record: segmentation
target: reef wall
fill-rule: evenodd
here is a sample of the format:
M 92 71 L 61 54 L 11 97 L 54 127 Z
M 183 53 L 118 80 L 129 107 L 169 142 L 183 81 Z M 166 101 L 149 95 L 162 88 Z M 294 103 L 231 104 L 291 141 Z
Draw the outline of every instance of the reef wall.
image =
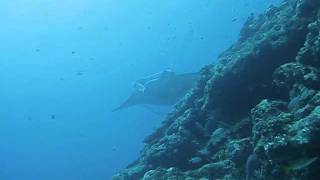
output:
M 178 103 L 159 129 L 145 139 L 145 146 L 137 160 L 128 166 L 126 170 L 114 176 L 113 180 L 156 180 L 231 179 L 320 179 L 320 124 L 320 0 L 286 0 L 278 7 L 271 7 L 263 14 L 256 17 L 250 16 L 241 31 L 239 40 L 218 57 L 218 63 L 204 67 L 201 71 L 202 76 L 197 86 Z

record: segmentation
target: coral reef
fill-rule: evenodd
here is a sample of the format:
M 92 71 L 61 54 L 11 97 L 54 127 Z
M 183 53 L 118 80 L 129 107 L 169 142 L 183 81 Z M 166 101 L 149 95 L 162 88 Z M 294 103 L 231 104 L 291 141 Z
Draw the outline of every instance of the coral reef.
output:
M 320 179 L 320 163 L 317 159 L 320 155 L 320 0 L 286 0 L 278 7 L 271 7 L 263 14 L 256 17 L 250 16 L 241 31 L 239 41 L 233 45 L 219 56 L 218 63 L 204 67 L 201 71 L 201 78 L 197 86 L 182 99 L 168 116 L 160 128 L 145 139 L 145 146 L 137 160 L 128 166 L 126 170 L 114 176 L 113 180 L 180 180 L 246 179 Z M 289 169 L 284 167 L 294 167 Z

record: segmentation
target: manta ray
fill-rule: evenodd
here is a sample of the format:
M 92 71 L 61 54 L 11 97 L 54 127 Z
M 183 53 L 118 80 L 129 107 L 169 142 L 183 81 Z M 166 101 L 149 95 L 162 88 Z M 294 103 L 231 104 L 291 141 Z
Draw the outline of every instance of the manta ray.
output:
M 193 87 L 194 87 L 196 83 L 200 77 L 200 73 L 196 72 L 197 73 L 191 73 L 177 74 L 169 70 L 167 70 L 162 72 L 154 74 L 145 78 L 138 80 L 134 84 L 134 90 L 128 98 L 119 106 L 112 111 L 114 112 L 126 108 L 137 105 L 147 104 L 148 105 L 156 105 L 169 106 L 174 104 L 182 97 Z

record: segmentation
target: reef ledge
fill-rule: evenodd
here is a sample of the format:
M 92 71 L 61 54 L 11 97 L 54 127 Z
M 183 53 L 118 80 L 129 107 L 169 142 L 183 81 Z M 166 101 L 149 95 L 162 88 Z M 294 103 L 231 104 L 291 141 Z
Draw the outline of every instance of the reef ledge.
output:
M 191 91 L 179 102 L 157 130 L 145 139 L 145 145 L 138 159 L 132 163 L 122 172 L 114 176 L 112 180 L 207 180 L 222 179 L 226 180 L 253 179 L 320 179 L 320 121 L 320 0 L 286 0 L 278 7 L 271 7 L 263 14 L 256 17 L 250 16 L 241 31 L 239 40 L 219 56 L 217 63 L 204 67 L 201 71 L 201 79 L 196 87 Z

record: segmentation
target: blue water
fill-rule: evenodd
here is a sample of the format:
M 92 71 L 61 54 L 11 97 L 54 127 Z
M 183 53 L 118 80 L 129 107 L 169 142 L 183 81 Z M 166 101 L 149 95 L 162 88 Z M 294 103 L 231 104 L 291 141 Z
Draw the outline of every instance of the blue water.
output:
M 129 95 L 133 81 L 150 74 L 170 68 L 179 73 L 198 71 L 203 65 L 214 62 L 218 54 L 236 41 L 241 26 L 249 14 L 262 12 L 271 4 L 279 4 L 278 0 L 164 0 L 160 1 L 148 0 L 62 0 L 1 0 L 0 5 L 0 50 L 1 54 L 0 69 L 0 180 L 96 180 L 109 179 L 115 173 L 125 168 L 127 164 L 136 159 L 143 145 L 142 140 L 159 125 L 170 108 L 151 107 L 152 109 L 139 106 L 113 113 L 110 111 L 118 105 Z

